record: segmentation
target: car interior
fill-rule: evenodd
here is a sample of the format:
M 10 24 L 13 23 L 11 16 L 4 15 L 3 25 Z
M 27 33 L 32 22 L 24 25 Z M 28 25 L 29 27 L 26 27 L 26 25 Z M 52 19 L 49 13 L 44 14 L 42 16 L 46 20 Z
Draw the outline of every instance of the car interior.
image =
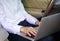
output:
M 22 3 L 23 3 L 25 9 L 28 13 L 29 14 L 37 18 L 40 22 L 43 17 L 46 17 L 51 15 L 59 14 L 59 17 L 60 17 L 60 0 L 22 0 Z M 9 34 L 3 27 L 0 23 L 0 41 L 10 41 L 8 40 Z M 26 37 L 24 35 L 21 35 L 23 37 L 24 36 L 25 38 L 28 38 L 28 37 Z M 57 38 L 55 38 L 56 39 L 55 41 L 60 41 L 60 40 L 57 40 Z M 55 34 L 52 34 L 57 37 Z M 60 23 L 60 19 L 59 19 L 59 23 Z M 31 41 L 34 41 L 31 39 Z M 58 24 L 59 26 L 60 24 Z M 54 18 L 52 17 L 52 18 Z M 60 32 L 59 33 L 60 33 Z M 60 36 L 59 37 L 60 37 Z M 30 39 L 30 38 L 29 38 Z M 38 40 L 39 41 L 39 40 Z

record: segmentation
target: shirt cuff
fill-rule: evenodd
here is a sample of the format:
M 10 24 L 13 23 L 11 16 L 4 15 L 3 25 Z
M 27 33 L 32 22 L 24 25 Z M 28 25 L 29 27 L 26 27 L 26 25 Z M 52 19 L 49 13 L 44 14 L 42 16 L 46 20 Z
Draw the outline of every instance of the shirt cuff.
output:
M 35 22 L 39 20 L 35 20 L 31 22 L 36 25 L 35 23 L 37 23 Z
M 29 23 L 34 24 L 35 26 L 35 22 L 38 21 L 36 18 L 34 18 L 30 20 Z

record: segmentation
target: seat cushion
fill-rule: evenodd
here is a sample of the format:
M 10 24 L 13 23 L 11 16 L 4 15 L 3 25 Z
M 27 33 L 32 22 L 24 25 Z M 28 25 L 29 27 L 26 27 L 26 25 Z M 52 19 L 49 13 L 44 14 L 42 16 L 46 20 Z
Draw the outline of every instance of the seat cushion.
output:
M 27 8 L 35 8 L 42 9 L 46 9 L 48 5 L 51 0 L 23 0 L 24 6 Z
M 46 9 L 48 6 L 51 0 L 22 0 L 23 3 L 27 12 L 32 15 L 38 18 L 39 17 L 40 17 L 44 14 L 40 11 L 45 10 L 46 10 Z
M 27 12 L 33 16 L 39 18 L 41 15 L 42 17 L 42 9 L 38 9 L 32 8 L 26 8 Z
M 2 29 L 0 25 L 0 41 L 4 41 L 6 38 L 7 40 L 8 34 L 3 28 Z

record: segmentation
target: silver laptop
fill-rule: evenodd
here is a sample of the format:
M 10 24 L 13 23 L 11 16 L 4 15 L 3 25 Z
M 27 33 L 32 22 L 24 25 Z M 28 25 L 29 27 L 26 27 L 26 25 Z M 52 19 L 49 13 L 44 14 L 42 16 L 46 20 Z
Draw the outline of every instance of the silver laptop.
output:
M 58 14 L 57 14 L 49 16 L 42 18 L 40 26 L 38 30 L 38 32 L 34 40 L 35 41 L 39 40 L 40 39 L 49 35 L 57 32 L 60 31 L 60 13 Z

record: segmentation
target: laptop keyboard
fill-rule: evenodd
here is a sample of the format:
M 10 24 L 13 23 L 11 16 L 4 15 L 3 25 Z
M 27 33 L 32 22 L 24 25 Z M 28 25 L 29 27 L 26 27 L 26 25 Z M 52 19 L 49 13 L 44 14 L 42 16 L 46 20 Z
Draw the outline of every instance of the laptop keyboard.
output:
M 26 35 L 29 37 L 33 39 L 35 38 L 35 36 L 31 34 L 31 36 Z

